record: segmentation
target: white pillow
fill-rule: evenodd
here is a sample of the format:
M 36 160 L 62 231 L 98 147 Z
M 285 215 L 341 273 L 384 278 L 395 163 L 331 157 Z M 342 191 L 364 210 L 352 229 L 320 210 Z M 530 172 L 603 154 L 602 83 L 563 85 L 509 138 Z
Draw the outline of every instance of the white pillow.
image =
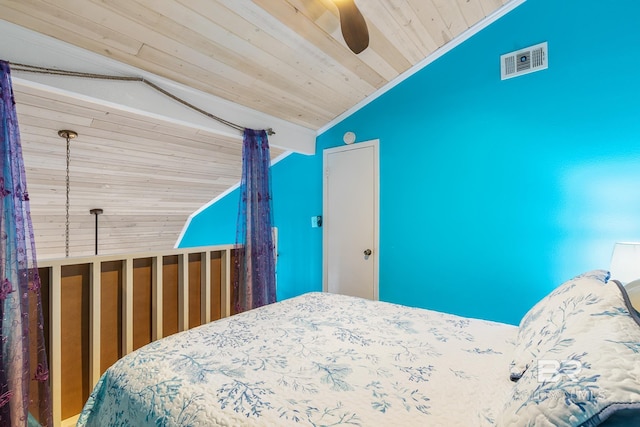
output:
M 640 316 L 631 306 L 627 295 L 621 284 L 616 281 L 604 283 L 602 274 L 593 272 L 576 280 L 571 284 L 559 287 L 547 301 L 557 303 L 557 313 L 549 306 L 539 308 L 554 321 L 553 327 L 535 329 L 552 331 L 540 337 L 526 337 L 533 343 L 543 343 L 535 348 L 536 358 L 529 362 L 529 367 L 512 389 L 511 398 L 505 405 L 497 421 L 498 426 L 596 426 L 617 412 L 634 421 L 629 425 L 640 425 Z M 528 327 L 533 323 L 541 322 L 539 315 L 523 326 Z M 586 294 L 577 289 L 588 290 Z
M 572 337 L 563 337 L 561 334 L 568 320 L 573 316 L 583 311 L 585 307 L 598 302 L 601 289 L 609 281 L 609 272 L 602 270 L 594 270 L 578 276 L 564 283 L 536 304 L 521 320 L 512 362 L 510 369 L 510 378 L 516 382 L 540 355 L 546 353 L 549 349 L 564 346 L 571 344 Z

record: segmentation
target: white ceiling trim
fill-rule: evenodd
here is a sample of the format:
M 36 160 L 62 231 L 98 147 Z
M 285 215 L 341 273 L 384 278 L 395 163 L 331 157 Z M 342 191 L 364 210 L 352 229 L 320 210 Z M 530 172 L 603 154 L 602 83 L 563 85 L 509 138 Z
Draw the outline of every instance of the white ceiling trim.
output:
M 512 0 L 468 29 L 458 36 L 419 62 L 375 92 L 368 96 L 360 102 L 317 130 L 317 135 L 320 135 L 366 106 L 410 77 L 455 48 L 464 42 L 521 5 L 528 0 Z M 499 64 L 497 64 L 497 69 L 499 74 Z

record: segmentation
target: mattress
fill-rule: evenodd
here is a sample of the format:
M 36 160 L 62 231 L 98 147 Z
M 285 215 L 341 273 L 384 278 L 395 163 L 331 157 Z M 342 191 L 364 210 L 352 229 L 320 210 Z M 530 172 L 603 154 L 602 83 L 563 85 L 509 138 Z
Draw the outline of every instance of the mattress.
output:
M 473 426 L 493 425 L 513 385 L 509 379 L 509 366 L 518 329 L 514 326 L 328 293 L 310 293 L 204 325 L 154 342 L 124 357 L 106 371 L 91 394 L 78 421 L 79 426 L 336 426 Z

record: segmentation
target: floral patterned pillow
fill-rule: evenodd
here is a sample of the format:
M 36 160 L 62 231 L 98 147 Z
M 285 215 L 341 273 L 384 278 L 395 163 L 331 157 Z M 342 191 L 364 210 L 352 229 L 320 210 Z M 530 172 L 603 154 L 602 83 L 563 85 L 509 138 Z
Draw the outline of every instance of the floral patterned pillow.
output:
M 612 416 L 624 415 L 624 420 L 631 420 L 628 425 L 640 425 L 640 318 L 631 305 L 625 290 L 616 280 L 605 283 L 607 275 L 592 272 L 575 280 L 575 286 L 566 289 L 564 284 L 555 295 L 566 295 L 558 301 L 564 316 L 554 315 L 553 339 L 543 339 L 543 347 L 538 346 L 535 360 L 529 362 L 529 367 L 514 386 L 511 395 L 497 421 L 497 426 L 597 426 Z M 574 289 L 579 288 L 591 289 L 581 299 Z
M 601 299 L 600 295 L 610 276 L 609 272 L 602 270 L 594 270 L 575 277 L 561 285 L 535 305 L 523 318 L 520 323 L 514 354 L 510 369 L 510 379 L 516 382 L 539 356 L 552 348 L 558 349 L 570 345 L 572 341 L 572 337 L 567 337 L 562 334 L 571 318 L 581 313 L 590 305 L 598 303 Z

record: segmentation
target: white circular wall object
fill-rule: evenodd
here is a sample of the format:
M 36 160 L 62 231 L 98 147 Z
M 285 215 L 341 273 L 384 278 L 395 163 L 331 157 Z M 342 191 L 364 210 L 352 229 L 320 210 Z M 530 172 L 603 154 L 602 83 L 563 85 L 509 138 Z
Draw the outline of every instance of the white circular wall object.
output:
M 346 132 L 343 137 L 343 140 L 345 144 L 351 144 L 355 142 L 356 137 L 355 133 L 351 132 Z

